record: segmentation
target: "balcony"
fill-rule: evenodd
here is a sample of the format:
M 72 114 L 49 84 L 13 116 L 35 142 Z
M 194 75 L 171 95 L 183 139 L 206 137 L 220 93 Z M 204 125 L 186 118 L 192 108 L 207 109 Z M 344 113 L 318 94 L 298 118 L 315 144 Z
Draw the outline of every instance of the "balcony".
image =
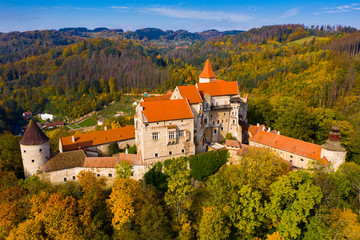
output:
M 224 105 L 213 105 L 211 106 L 211 110 L 215 110 L 226 109 L 231 109 L 231 105 L 230 104 L 226 104 Z

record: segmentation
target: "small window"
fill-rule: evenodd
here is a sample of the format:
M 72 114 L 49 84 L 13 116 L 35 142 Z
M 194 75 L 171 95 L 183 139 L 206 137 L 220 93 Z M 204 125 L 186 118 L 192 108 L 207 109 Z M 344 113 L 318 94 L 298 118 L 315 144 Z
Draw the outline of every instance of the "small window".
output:
M 236 124 L 236 120 L 233 120 L 233 124 Z
M 226 116 L 226 113 L 224 113 L 224 116 Z
M 214 129 L 214 134 L 218 133 L 217 132 L 217 129 Z
M 302 159 L 301 157 L 301 161 L 304 161 L 303 157 Z
M 185 153 L 185 149 L 183 148 L 181 151 L 181 153 Z
M 173 154 L 172 151 L 169 151 L 169 155 L 172 155 Z
M 72 180 L 75 180 L 77 178 L 74 176 L 72 176 Z
M 42 152 L 42 149 L 39 149 L 39 152 Z
M 213 121 L 213 126 L 215 123 L 215 121 Z
M 26 150 L 22 151 L 25 153 L 26 153 Z
M 290 154 L 290 158 L 293 158 L 292 154 L 291 156 Z
M 159 125 L 159 122 L 157 122 L 157 125 Z
M 159 138 L 159 133 L 152 133 L 152 140 L 158 140 Z
M 30 161 L 33 163 L 36 161 L 32 160 Z
M 63 181 L 66 182 L 67 180 L 67 178 L 63 178 Z
M 292 160 L 289 161 L 292 162 Z
M 221 127 L 221 131 L 225 130 L 224 129 L 224 127 Z
M 154 157 L 158 157 L 158 153 L 156 153 L 155 152 Z
M 204 124 L 207 124 L 207 118 L 204 119 Z
M 179 138 L 184 137 L 184 131 L 182 130 L 183 131 L 179 131 L 178 134 Z
M 219 124 L 220 122 L 218 119 L 217 123 Z
M 97 177 L 100 177 L 100 174 L 97 174 Z
M 110 172 L 108 175 L 109 178 L 112 178 L 112 174 Z
M 212 118 L 212 115 L 209 116 Z
M 175 137 L 175 132 L 169 132 L 168 135 L 169 140 L 170 139 L 174 139 Z

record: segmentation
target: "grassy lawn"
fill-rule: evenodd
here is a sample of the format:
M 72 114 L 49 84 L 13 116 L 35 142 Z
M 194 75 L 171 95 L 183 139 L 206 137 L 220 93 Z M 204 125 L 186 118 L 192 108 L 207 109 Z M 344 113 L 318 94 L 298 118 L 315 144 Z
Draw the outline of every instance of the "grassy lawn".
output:
M 314 37 L 315 37 L 316 40 L 323 40 L 327 38 L 325 38 L 312 36 L 307 37 L 303 38 L 287 43 L 289 44 L 293 44 L 300 45 L 304 43 L 305 41 L 309 43 L 310 42 L 311 42 Z
M 73 129 L 76 129 L 81 128 L 79 126 L 75 124 L 70 124 L 72 125 L 67 125 Z
M 94 115 L 84 121 L 77 124 L 78 126 L 83 127 L 87 127 L 97 125 L 96 115 Z
M 135 98 L 132 96 L 125 96 L 119 101 L 109 105 L 105 108 L 101 110 L 98 114 L 98 116 L 100 116 L 103 118 L 110 118 L 114 117 L 114 115 L 121 111 L 128 115 L 133 116 L 135 113 L 135 106 L 132 104 L 136 101 L 139 101 L 139 99 Z

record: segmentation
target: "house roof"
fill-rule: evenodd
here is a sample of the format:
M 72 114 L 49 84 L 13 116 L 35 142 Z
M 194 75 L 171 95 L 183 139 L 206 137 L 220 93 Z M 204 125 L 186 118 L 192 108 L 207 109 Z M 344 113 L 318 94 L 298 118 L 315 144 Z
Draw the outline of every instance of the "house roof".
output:
M 84 167 L 95 168 L 115 168 L 118 163 L 123 161 L 127 161 L 132 165 L 142 165 L 141 158 L 139 155 L 134 154 L 130 154 L 120 153 L 119 156 L 115 157 L 87 157 L 85 158 Z
M 133 125 L 124 127 L 113 129 L 103 131 L 99 131 L 83 134 L 78 135 L 74 135 L 75 142 L 72 141 L 72 136 L 62 137 L 60 140 L 62 144 L 63 151 L 67 151 L 79 149 L 87 147 L 100 145 L 115 142 L 131 139 L 135 138 L 135 129 Z
M 225 146 L 228 147 L 239 148 L 240 150 L 241 146 L 241 145 L 239 141 L 237 140 L 232 140 L 226 139 Z
M 85 154 L 82 150 L 75 150 L 77 151 L 72 151 L 60 153 L 51 158 L 45 163 L 42 166 L 42 170 L 45 172 L 55 171 L 64 169 L 68 169 L 77 167 L 81 167 L 83 166 L 86 155 Z
M 165 95 L 157 96 L 153 97 L 149 97 L 143 98 L 143 101 L 146 102 L 161 101 L 166 100 L 170 100 L 171 94 L 167 94 Z
M 203 97 L 207 93 L 212 96 L 234 95 L 239 94 L 237 81 L 220 81 L 216 80 L 216 82 L 202 83 L 198 83 L 196 84 L 199 91 L 202 95 Z
M 256 125 L 251 125 L 248 127 L 248 131 L 250 134 L 250 136 L 255 136 L 256 133 L 260 131 L 264 131 L 262 130 L 267 128 L 265 128 L 265 125 L 259 125 L 259 127 Z
M 195 85 L 190 85 L 188 86 L 177 86 L 178 90 L 179 89 L 181 96 L 188 99 L 190 104 L 198 103 L 202 103 L 203 101 L 201 96 L 198 90 Z
M 259 131 L 253 136 L 248 140 L 258 143 L 274 148 L 289 152 L 298 155 L 306 157 L 315 160 L 319 160 L 321 157 L 321 146 L 292 138 L 272 133 L 263 131 Z
M 22 145 L 39 145 L 49 141 L 49 139 L 41 130 L 38 126 L 33 120 L 31 120 L 22 138 L 19 143 Z
M 214 73 L 210 63 L 209 59 L 207 59 L 204 66 L 203 70 L 199 76 L 201 78 L 216 78 L 216 75 Z
M 142 113 L 144 118 L 144 122 L 153 122 L 173 120 L 195 118 L 190 108 L 189 102 L 185 99 L 177 99 L 175 100 L 169 100 L 149 102 L 142 102 L 140 103 L 143 108 Z

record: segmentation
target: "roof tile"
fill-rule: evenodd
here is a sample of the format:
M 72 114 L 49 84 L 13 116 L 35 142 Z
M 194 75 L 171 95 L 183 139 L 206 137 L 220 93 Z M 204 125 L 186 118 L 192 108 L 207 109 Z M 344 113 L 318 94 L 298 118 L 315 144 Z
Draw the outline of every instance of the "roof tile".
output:
M 214 73 L 210 63 L 209 59 L 206 60 L 202 73 L 198 76 L 201 78 L 216 78 L 216 75 Z
M 190 104 L 198 103 L 202 103 L 203 101 L 201 96 L 198 90 L 195 85 L 191 85 L 187 86 L 177 86 L 180 92 L 181 96 L 188 99 Z
M 214 96 L 234 95 L 239 94 L 238 85 L 239 84 L 235 81 L 215 81 L 217 82 L 203 83 L 197 83 L 197 86 L 200 93 L 204 96 L 205 96 L 207 92 L 209 95 Z

